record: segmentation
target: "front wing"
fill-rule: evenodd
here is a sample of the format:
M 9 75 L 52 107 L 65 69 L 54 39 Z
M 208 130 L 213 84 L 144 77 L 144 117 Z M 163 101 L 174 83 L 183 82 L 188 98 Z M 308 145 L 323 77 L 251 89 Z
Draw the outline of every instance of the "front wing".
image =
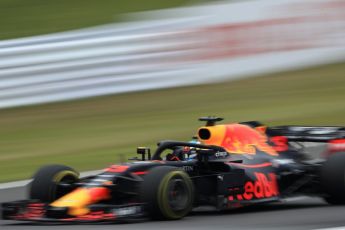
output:
M 80 216 L 71 216 L 67 214 L 68 208 L 56 208 L 35 200 L 23 200 L 21 201 L 17 201 L 5 203 L 2 204 L 2 219 L 9 220 L 27 221 L 44 222 L 60 222 L 69 223 L 76 222 L 80 223 L 99 222 L 113 222 L 115 221 L 136 219 L 145 216 L 144 205 L 140 203 L 136 203 L 123 205 L 99 204 L 89 206 L 90 211 L 88 214 Z

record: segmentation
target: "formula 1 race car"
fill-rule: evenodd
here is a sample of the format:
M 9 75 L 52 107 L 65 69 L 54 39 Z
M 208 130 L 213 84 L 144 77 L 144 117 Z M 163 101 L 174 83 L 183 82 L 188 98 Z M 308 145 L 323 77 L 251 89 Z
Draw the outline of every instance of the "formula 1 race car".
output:
M 161 141 L 152 156 L 149 148 L 138 148 L 137 153 L 141 155 L 141 159 L 134 158 L 132 163 L 113 165 L 97 175 L 79 178 L 77 172 L 69 167 L 58 165 L 51 165 L 41 168 L 34 176 L 30 185 L 29 200 L 2 203 L 2 219 L 38 221 L 78 222 L 127 220 L 145 217 L 170 220 L 184 218 L 194 207 L 211 206 L 218 210 L 230 209 L 267 202 L 275 202 L 288 197 L 303 195 L 322 197 L 331 204 L 345 204 L 345 127 L 313 127 L 291 126 L 267 127 L 257 122 L 247 122 L 231 124 L 216 124 L 222 118 L 212 117 L 202 117 L 200 121 L 206 121 L 206 125 L 198 129 L 196 138 L 189 142 L 171 141 Z M 303 149 L 303 142 L 322 142 L 327 144 L 328 148 L 323 157 L 309 160 Z

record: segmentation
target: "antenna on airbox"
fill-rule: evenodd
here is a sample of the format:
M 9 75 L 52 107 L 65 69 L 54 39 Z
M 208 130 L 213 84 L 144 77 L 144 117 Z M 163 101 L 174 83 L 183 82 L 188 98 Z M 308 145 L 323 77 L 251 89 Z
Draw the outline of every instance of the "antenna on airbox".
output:
M 200 116 L 199 121 L 206 121 L 206 126 L 213 126 L 217 123 L 216 122 L 222 121 L 223 119 L 223 118 L 212 116 L 208 116 L 206 117 L 201 117 Z

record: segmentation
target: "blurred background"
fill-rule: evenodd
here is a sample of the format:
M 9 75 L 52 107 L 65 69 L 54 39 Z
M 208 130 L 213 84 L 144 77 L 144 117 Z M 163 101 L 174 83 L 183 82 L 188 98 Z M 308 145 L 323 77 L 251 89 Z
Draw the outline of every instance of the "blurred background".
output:
M 153 0 L 137 1 L 131 0 L 121 1 L 61 0 L 57 1 L 35 0 L 0 0 L 0 182 L 29 178 L 40 165 L 52 163 L 66 164 L 82 171 L 98 169 L 134 155 L 137 146 L 154 147 L 160 139 L 190 140 L 200 123 L 196 119 L 201 116 L 214 115 L 226 118 L 227 122 L 258 120 L 269 125 L 297 124 L 302 125 L 345 125 L 345 2 L 341 0 L 259 0 L 237 1 L 176 0 L 164 1 Z

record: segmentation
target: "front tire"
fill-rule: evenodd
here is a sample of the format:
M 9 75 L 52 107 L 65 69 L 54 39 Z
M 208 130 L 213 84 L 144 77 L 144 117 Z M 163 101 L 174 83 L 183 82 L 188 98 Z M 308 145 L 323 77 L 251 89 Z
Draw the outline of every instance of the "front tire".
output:
M 69 191 L 65 189 L 59 189 L 58 184 L 62 182 L 69 184 L 73 184 L 79 180 L 79 173 L 73 169 L 69 167 L 62 165 L 47 165 L 38 170 L 34 176 L 30 186 L 29 195 L 30 199 L 37 199 L 43 202 L 51 202 L 66 194 Z
M 345 153 L 336 153 L 328 158 L 322 167 L 321 172 L 321 184 L 323 188 L 327 195 L 326 195 L 325 199 L 328 203 L 340 205 L 341 204 L 345 204 Z
M 141 188 L 141 200 L 146 203 L 146 210 L 152 219 L 171 220 L 181 219 L 189 213 L 193 207 L 194 195 L 194 186 L 189 176 L 185 172 L 174 167 L 164 166 L 159 166 L 152 169 L 144 178 Z

